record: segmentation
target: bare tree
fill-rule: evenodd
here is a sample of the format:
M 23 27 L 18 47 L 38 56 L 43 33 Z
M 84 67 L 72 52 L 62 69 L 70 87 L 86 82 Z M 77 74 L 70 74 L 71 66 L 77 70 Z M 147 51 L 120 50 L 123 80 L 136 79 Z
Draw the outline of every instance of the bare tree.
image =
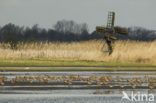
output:
M 66 33 L 83 34 L 81 33 L 88 32 L 88 27 L 86 23 L 79 24 L 71 20 L 72 21 L 62 20 L 60 21 L 59 21 L 54 25 L 54 29 L 59 32 Z

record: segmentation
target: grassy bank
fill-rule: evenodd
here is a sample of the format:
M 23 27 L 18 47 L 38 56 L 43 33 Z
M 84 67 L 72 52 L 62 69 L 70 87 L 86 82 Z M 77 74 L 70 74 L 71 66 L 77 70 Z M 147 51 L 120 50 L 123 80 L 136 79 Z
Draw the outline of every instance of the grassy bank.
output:
M 49 69 L 43 68 L 45 69 L 31 69 L 33 68 L 28 69 L 24 69 L 20 68 L 21 69 L 17 68 L 19 69 L 15 68 L 0 68 L 0 71 L 4 72 L 5 71 L 156 71 L 156 68 L 90 68 L 76 69 L 78 68 L 72 69 L 61 69 L 59 68 Z
M 6 59 L 0 59 L 0 66 L 5 66 L 3 67 L 7 66 L 22 67 L 24 66 L 41 67 L 47 66 L 45 67 L 52 67 L 67 66 L 65 67 L 72 66 L 85 67 L 89 66 L 87 67 L 92 67 L 92 66 L 96 67 L 100 67 L 104 66 L 109 67 L 117 67 L 115 66 L 122 67 L 149 67 L 154 66 L 152 67 L 156 66 L 156 65 L 151 64 L 139 63 L 122 62 L 109 62 L 88 60 L 84 60 L 68 59 L 56 59 L 40 58 L 8 58 Z

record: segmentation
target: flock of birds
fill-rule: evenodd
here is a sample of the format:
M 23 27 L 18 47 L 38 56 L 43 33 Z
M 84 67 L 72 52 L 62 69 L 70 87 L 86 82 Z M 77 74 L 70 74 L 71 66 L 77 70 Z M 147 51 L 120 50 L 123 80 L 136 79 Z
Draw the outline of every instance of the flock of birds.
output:
M 66 76 L 64 75 L 60 76 L 56 76 L 46 75 L 46 74 L 42 76 L 26 76 L 28 75 L 20 76 L 15 76 L 12 78 L 10 78 L 10 79 L 5 76 L 1 76 L 0 79 L 0 85 L 5 85 L 7 83 L 15 84 L 16 83 L 21 83 L 25 82 L 26 83 L 30 83 L 41 82 L 46 84 L 47 83 L 58 82 L 62 82 L 67 85 L 71 85 L 75 83 L 73 82 L 84 82 L 88 85 L 93 85 L 93 84 L 101 86 L 103 85 L 109 87 L 109 88 L 113 88 L 113 87 L 117 86 L 121 88 L 123 88 L 127 86 L 130 86 L 132 88 L 136 88 L 138 86 L 142 86 L 146 83 L 148 87 L 149 88 L 151 89 L 156 87 L 156 77 L 150 77 L 146 75 L 143 78 L 139 77 L 127 78 L 123 78 L 119 76 L 114 77 L 110 76 L 94 76 L 84 77 L 79 75 L 75 76 L 71 75 Z

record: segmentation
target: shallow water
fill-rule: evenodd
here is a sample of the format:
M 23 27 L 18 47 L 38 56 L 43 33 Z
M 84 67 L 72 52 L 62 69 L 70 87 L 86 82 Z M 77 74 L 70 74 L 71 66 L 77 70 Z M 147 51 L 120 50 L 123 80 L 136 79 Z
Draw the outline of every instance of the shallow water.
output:
M 133 103 L 127 100 L 122 100 L 121 102 L 121 99 L 123 95 L 122 93 L 123 91 L 130 95 L 133 90 L 133 93 L 147 94 L 151 93 L 155 96 L 154 98 L 156 99 L 156 90 L 144 89 L 106 89 L 95 89 L 97 90 L 91 89 L 88 89 L 84 90 L 2 90 L 0 94 L 0 103 Z M 141 101 L 143 102 L 136 102 L 139 103 L 151 103 L 153 102 Z
M 5 86 L 0 86 L 0 103 L 156 103 L 156 93 L 156 89 L 55 89 L 42 89 L 42 90 L 36 87 L 36 89 L 35 90 L 31 89 L 18 89 L 14 88 L 14 89 L 11 88 L 12 86 L 5 88 Z M 120 75 L 119 76 L 127 78 L 138 77 L 144 77 L 144 75 L 155 76 L 156 74 L 155 72 L 109 72 L 104 72 L 101 71 L 97 72 L 2 72 L 1 71 L 0 76 L 7 76 L 9 81 L 10 80 L 16 76 L 21 76 L 25 75 L 34 76 L 41 76 L 46 74 L 49 75 L 55 75 L 59 76 L 64 75 L 79 75 L 83 77 L 87 77 L 92 75 L 101 76 L 111 75 L 113 77 Z M 153 102 L 144 101 L 138 102 L 126 100 L 121 100 L 121 99 L 123 96 L 123 91 L 126 92 L 130 96 L 133 91 L 133 93 L 148 94 L 153 94 L 155 97 L 154 96 L 155 101 Z

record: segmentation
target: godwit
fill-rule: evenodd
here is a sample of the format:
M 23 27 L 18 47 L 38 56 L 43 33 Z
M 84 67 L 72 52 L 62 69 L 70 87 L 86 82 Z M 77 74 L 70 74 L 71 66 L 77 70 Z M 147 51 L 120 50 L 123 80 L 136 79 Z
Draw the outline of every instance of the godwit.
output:
M 109 89 L 110 88 L 114 87 L 112 84 L 108 84 Z
M 124 88 L 124 85 L 123 84 L 119 84 L 120 89 L 121 88 Z
M 96 80 L 96 85 L 101 85 L 101 82 L 97 81 Z
M 150 89 L 154 88 L 154 85 L 151 81 L 148 86 Z
M 130 84 L 133 89 L 135 88 L 135 85 L 134 84 Z
M 4 85 L 4 83 L 1 79 L 0 81 L 0 85 Z

